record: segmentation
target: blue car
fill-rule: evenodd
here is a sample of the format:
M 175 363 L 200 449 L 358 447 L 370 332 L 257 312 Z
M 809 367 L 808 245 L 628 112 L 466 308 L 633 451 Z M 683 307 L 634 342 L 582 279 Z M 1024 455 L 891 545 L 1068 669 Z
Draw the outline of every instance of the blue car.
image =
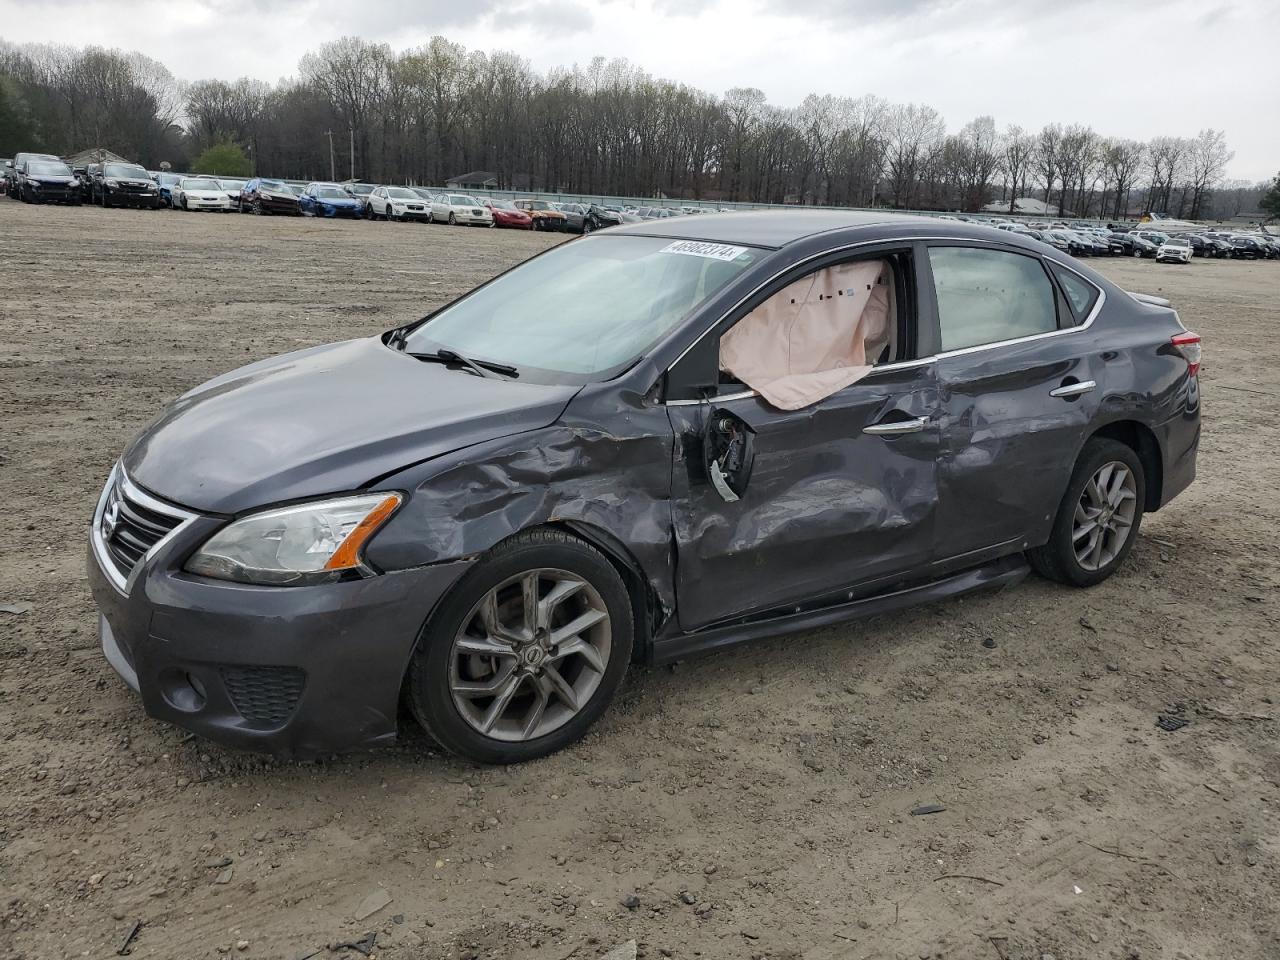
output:
M 172 189 L 181 181 L 183 175 L 169 172 L 162 172 L 154 177 L 159 188 L 160 206 L 173 207 Z
M 342 217 L 361 218 L 363 214 L 363 204 L 336 183 L 313 182 L 308 185 L 299 198 L 299 207 L 302 213 L 307 216 Z

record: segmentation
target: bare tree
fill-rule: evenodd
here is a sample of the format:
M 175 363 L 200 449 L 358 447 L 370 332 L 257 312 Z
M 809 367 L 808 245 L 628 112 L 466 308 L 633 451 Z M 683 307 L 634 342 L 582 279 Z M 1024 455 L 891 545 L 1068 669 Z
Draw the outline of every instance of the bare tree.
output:
M 1012 125 L 1005 131 L 1002 141 L 1002 168 L 1009 185 L 1009 214 L 1014 213 L 1016 200 L 1025 194 L 1027 177 L 1032 166 L 1035 154 L 1035 140 L 1018 125 Z
M 1227 165 L 1235 154 L 1228 149 L 1224 132 L 1209 128 L 1201 130 L 1195 139 L 1190 142 L 1187 159 L 1193 192 L 1190 214 L 1191 219 L 1200 219 L 1203 206 L 1213 186 L 1221 180 Z

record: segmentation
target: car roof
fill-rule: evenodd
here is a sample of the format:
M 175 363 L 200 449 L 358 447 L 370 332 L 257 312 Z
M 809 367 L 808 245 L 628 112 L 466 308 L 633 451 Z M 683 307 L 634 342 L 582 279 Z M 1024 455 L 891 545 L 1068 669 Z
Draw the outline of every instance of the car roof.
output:
M 895 224 L 920 226 L 923 222 L 931 222 L 945 235 L 965 236 L 975 229 L 972 225 L 904 214 L 827 210 L 768 210 L 727 214 L 715 217 L 670 217 L 614 228 L 609 232 L 737 244 L 773 249 L 822 233 L 853 228 Z M 1002 234 L 1009 232 L 987 228 Z

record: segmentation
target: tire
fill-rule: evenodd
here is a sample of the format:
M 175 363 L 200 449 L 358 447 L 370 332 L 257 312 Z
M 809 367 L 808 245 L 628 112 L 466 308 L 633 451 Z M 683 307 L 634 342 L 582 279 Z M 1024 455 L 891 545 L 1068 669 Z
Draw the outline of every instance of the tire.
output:
M 543 229 L 541 225 L 541 218 L 533 218 L 532 223 L 532 229 L 535 231 L 540 231 Z
M 450 226 L 453 226 L 457 224 L 456 216 L 453 212 L 450 212 L 447 221 Z
M 449 752 L 473 761 L 492 764 L 523 762 L 553 753 L 580 739 L 607 708 L 621 684 L 631 656 L 634 627 L 630 596 L 616 569 L 601 553 L 582 541 L 559 530 L 538 529 L 505 540 L 480 560 L 443 600 L 422 629 L 408 672 L 407 689 L 410 708 L 422 727 Z M 538 642 L 487 640 L 489 647 L 514 651 L 490 657 L 455 650 L 455 642 L 465 633 L 473 644 L 477 628 L 489 636 L 478 611 L 489 592 L 497 590 L 493 616 L 503 625 L 521 616 L 523 576 L 532 570 L 543 574 L 534 581 L 540 599 L 548 597 L 553 580 L 582 582 L 578 590 L 550 611 L 551 624 L 591 613 L 603 618 L 574 635 L 575 646 L 591 646 L 594 661 L 604 669 L 595 669 L 582 654 L 571 653 L 538 666 L 525 666 L 530 659 L 541 658 Z M 497 699 L 486 694 L 454 695 L 455 683 L 478 685 L 488 681 L 510 687 L 507 709 L 499 708 L 493 737 L 480 729 Z M 553 673 L 575 697 L 584 695 L 575 712 L 549 679 Z M 508 664 L 505 681 L 499 664 Z
M 1144 511 L 1145 497 L 1145 474 L 1140 460 L 1132 448 L 1115 440 L 1095 437 L 1086 444 L 1078 459 L 1062 501 L 1058 509 L 1048 543 L 1027 552 L 1028 561 L 1037 572 L 1049 579 L 1079 587 L 1093 586 L 1108 578 L 1123 564 L 1137 539 Z M 1097 501 L 1088 490 L 1097 475 L 1118 486 L 1117 467 L 1126 468 L 1132 483 L 1111 513 L 1103 512 L 1105 516 L 1129 521 L 1121 541 L 1119 531 L 1110 543 L 1105 529 L 1099 538 L 1104 545 L 1083 562 L 1077 552 L 1077 507 L 1091 513 Z M 1125 516 L 1131 502 L 1131 516 Z M 1087 540 L 1082 549 L 1095 541 Z M 1102 472 L 1111 467 L 1109 475 Z

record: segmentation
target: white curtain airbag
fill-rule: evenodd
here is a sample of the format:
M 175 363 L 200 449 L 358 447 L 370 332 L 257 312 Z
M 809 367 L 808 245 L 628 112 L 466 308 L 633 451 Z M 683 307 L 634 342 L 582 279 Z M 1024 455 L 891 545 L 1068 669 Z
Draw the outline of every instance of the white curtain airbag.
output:
M 797 410 L 822 400 L 864 377 L 891 338 L 889 300 L 891 267 L 885 260 L 841 264 L 817 271 L 784 288 L 746 316 L 721 338 L 720 359 L 721 368 L 780 409 Z

